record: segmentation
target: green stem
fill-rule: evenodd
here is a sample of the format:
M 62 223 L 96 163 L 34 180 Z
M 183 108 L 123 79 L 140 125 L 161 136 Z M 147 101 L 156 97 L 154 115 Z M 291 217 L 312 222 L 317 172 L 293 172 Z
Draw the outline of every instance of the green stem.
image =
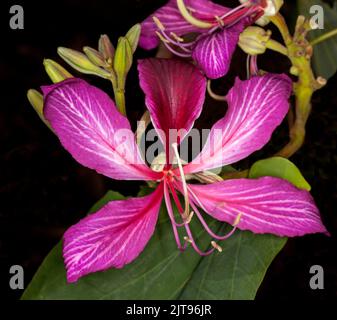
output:
M 332 30 L 329 32 L 325 33 L 322 35 L 311 41 L 310 44 L 313 46 L 318 44 L 322 42 L 327 40 L 332 37 L 337 36 L 337 28 L 333 30 Z
M 287 48 L 278 42 L 272 39 L 270 39 L 266 44 L 266 46 L 267 48 L 282 54 L 286 56 L 288 55 L 288 51 Z
M 311 100 L 313 92 L 320 87 L 312 72 L 311 63 L 311 56 L 312 48 L 306 40 L 306 35 L 310 27 L 307 21 L 301 16 L 298 17 L 295 33 L 293 37 L 291 36 L 287 25 L 283 17 L 279 14 L 278 14 L 270 20 L 276 25 L 282 35 L 282 36 L 287 47 L 288 56 L 292 63 L 292 69 L 295 70 L 298 75 L 298 81 L 293 86 L 295 98 L 295 109 L 293 123 L 289 131 L 289 137 L 290 139 L 287 145 L 282 148 L 276 155 L 287 158 L 291 157 L 296 152 L 300 149 L 304 142 L 305 138 L 305 126 L 311 110 Z
M 123 89 L 119 89 L 118 87 L 117 80 L 114 74 L 112 74 L 110 79 L 111 81 L 114 93 L 115 101 L 117 108 L 121 114 L 126 115 L 125 97 L 125 93 Z

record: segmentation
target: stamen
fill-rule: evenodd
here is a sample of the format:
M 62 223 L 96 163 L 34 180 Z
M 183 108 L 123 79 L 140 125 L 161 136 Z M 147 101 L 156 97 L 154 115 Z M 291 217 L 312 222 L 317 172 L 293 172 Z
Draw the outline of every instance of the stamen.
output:
M 190 243 L 194 242 L 189 238 L 186 236 L 184 236 L 184 240 L 189 243 Z
M 195 212 L 199 220 L 209 235 L 213 238 L 219 240 L 225 240 L 232 236 L 236 230 L 237 229 L 236 226 L 238 225 L 233 224 L 233 229 L 229 232 L 226 234 L 222 236 L 215 234 L 209 227 L 206 222 L 203 218 L 200 212 L 195 205 L 191 201 L 191 206 Z M 234 224 L 236 221 L 235 219 L 235 221 Z
M 241 219 L 242 215 L 242 213 L 238 214 L 238 215 L 235 220 L 233 224 L 234 227 L 236 227 L 239 223 Z
M 214 93 L 211 88 L 211 80 L 208 80 L 207 83 L 207 91 L 211 97 L 215 100 L 220 101 L 226 101 L 226 96 L 221 96 Z
M 172 183 L 168 183 L 168 185 L 170 189 L 172 195 L 175 203 L 178 209 L 179 213 L 183 214 L 184 210 L 181 205 L 180 201 L 176 193 L 174 187 L 170 184 Z
M 181 53 L 172 48 L 168 43 L 164 42 L 163 42 L 167 49 L 173 53 L 174 54 L 180 57 L 185 58 L 190 58 L 191 56 L 191 54 L 187 54 Z
M 246 64 L 246 68 L 247 80 L 249 80 L 251 76 L 250 71 L 250 65 L 251 55 L 247 55 Z
M 160 34 L 157 30 L 156 33 L 160 38 L 163 41 L 167 43 L 169 43 L 177 46 L 184 51 L 190 54 L 191 54 L 191 50 L 186 47 L 188 47 L 192 46 L 194 44 L 193 42 L 189 43 L 183 43 L 176 41 L 170 37 L 169 37 L 165 31 L 161 31 Z
M 250 76 L 255 76 L 259 74 L 259 69 L 257 63 L 257 55 L 248 55 L 247 58 L 246 66 L 247 70 L 246 69 L 247 75 L 247 79 L 249 79 L 252 77 Z
M 186 245 L 182 246 L 180 241 L 179 234 L 177 229 L 180 225 L 175 222 L 174 216 L 170 200 L 169 192 L 168 191 L 166 181 L 164 183 L 164 197 L 168 213 L 169 217 L 171 221 L 173 231 L 178 249 L 182 251 L 183 251 L 186 249 Z
M 223 27 L 224 26 L 224 22 L 223 21 L 219 16 L 215 16 L 215 18 L 219 24 L 220 27 Z
M 185 222 L 185 223 L 189 224 L 191 221 L 194 214 L 194 213 L 195 212 L 191 211 Z
M 183 0 L 177 0 L 177 5 L 179 10 L 181 14 L 185 19 L 186 21 L 195 26 L 199 28 L 208 29 L 213 27 L 213 24 L 200 20 L 191 15 L 189 11 L 185 5 Z
M 171 42 L 169 40 L 165 39 L 161 33 L 157 31 L 155 32 L 162 42 L 170 44 L 169 43 Z
M 175 33 L 174 32 L 170 32 L 170 34 L 176 41 L 180 42 L 184 42 L 184 39 L 180 37 Z
M 211 241 L 211 245 L 217 250 L 221 253 L 223 251 L 222 247 L 215 242 L 216 241 Z
M 165 29 L 164 25 L 163 25 L 159 19 L 155 16 L 152 17 L 154 22 L 157 26 L 159 29 L 159 30 L 164 31 Z
M 237 11 L 238 11 L 243 8 L 250 5 L 249 2 L 246 2 L 242 4 L 233 9 L 228 12 L 224 14 L 220 17 L 221 20 L 225 19 L 225 18 L 234 13 Z
M 260 10 L 257 6 L 253 4 L 248 1 L 231 10 L 220 17 L 219 18 L 222 22 L 220 27 L 223 27 L 228 28 L 232 26 L 240 21 L 247 16 L 259 10 Z M 208 33 L 212 33 L 219 28 L 219 24 L 209 30 Z
M 207 251 L 202 251 L 196 244 L 192 234 L 190 228 L 188 224 L 186 224 L 185 227 L 188 237 L 189 241 L 190 240 L 192 241 L 190 242 L 192 246 L 197 253 L 202 256 L 207 256 L 213 253 L 215 249 L 216 248 L 213 248 Z
M 174 187 L 170 184 L 172 183 L 168 183 L 168 185 L 170 189 L 172 195 L 175 203 L 177 207 L 179 212 L 182 216 L 184 220 L 184 224 L 185 223 L 189 224 L 190 223 L 192 218 L 194 214 L 194 213 L 192 210 L 187 217 L 185 216 L 184 209 L 183 210 L 179 199 L 176 193 Z
M 188 220 L 190 215 L 189 210 L 189 198 L 188 194 L 187 185 L 184 172 L 183 169 L 182 163 L 180 159 L 177 147 L 177 143 L 173 143 L 172 146 L 173 149 L 176 157 L 180 175 L 183 189 L 183 193 L 185 204 L 185 209 L 183 215 L 184 219 Z

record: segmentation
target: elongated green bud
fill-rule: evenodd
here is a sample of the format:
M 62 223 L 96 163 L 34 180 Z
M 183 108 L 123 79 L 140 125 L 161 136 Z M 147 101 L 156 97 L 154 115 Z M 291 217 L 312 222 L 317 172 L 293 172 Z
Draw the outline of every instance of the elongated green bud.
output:
M 100 36 L 99 43 L 98 45 L 99 51 L 103 56 L 106 61 L 110 64 L 112 64 L 114 58 L 115 52 L 114 46 L 112 44 L 108 36 L 104 34 Z
M 64 68 L 61 65 L 54 61 L 50 59 L 44 59 L 43 63 L 46 72 L 53 83 L 57 83 L 69 78 L 70 78 L 74 77 Z
M 43 97 L 41 93 L 34 89 L 30 89 L 27 93 L 27 97 L 31 105 L 34 109 L 42 121 L 50 128 L 51 128 L 49 123 L 48 122 L 44 117 L 43 112 Z
M 245 29 L 240 35 L 239 40 L 239 45 L 242 50 L 246 53 L 250 55 L 255 55 L 262 54 L 266 51 L 267 47 L 267 43 L 269 40 L 271 36 L 271 32 L 270 30 L 266 31 L 263 29 L 259 27 L 255 26 L 250 26 Z
M 82 53 L 75 50 L 69 49 L 70 48 L 59 47 L 57 50 L 58 54 L 71 66 L 78 71 L 79 71 L 86 74 L 91 74 L 99 76 L 103 78 L 109 79 L 111 74 L 107 71 L 97 66 L 90 61 L 87 56 Z
M 130 45 L 128 40 L 124 37 L 120 37 L 117 46 L 114 59 L 114 69 L 117 77 L 117 81 L 118 89 L 124 89 L 124 86 L 127 74 L 131 67 L 133 58 L 132 51 L 132 49 Z
M 103 54 L 96 50 L 90 47 L 86 46 L 82 48 L 84 52 L 91 62 L 100 67 L 104 67 L 108 65 L 107 64 L 104 58 Z
M 128 31 L 125 37 L 129 42 L 130 45 L 132 49 L 132 53 L 134 53 L 137 48 L 141 31 L 141 26 L 140 24 L 136 24 Z

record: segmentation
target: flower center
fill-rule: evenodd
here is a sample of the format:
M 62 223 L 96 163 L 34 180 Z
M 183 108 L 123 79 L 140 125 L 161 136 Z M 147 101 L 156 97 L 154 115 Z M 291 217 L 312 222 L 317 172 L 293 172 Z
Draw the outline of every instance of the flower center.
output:
M 179 156 L 178 146 L 175 142 L 172 146 L 174 151 L 179 171 L 170 170 L 163 170 L 164 190 L 164 197 L 169 217 L 171 221 L 174 235 L 179 250 L 183 251 L 187 248 L 188 244 L 191 244 L 195 251 L 203 256 L 211 254 L 215 250 L 222 252 L 221 246 L 216 242 L 213 239 L 218 240 L 224 240 L 230 237 L 235 232 L 237 225 L 240 221 L 241 215 L 238 216 L 234 223 L 231 231 L 224 235 L 218 235 L 213 232 L 207 224 L 197 207 L 193 202 L 195 201 L 198 205 L 206 211 L 201 202 L 188 185 L 187 185 L 182 162 Z M 213 247 L 206 251 L 201 250 L 196 243 L 189 225 L 194 214 L 195 214 L 206 231 L 212 239 L 211 243 L 209 244 Z M 183 223 L 177 223 L 171 202 L 171 195 L 181 217 L 182 217 Z M 181 244 L 178 229 L 183 226 L 188 236 L 184 236 L 184 245 Z M 181 204 L 180 200 L 177 194 L 176 189 L 184 196 L 185 209 Z M 193 201 L 190 199 L 190 195 L 193 197 Z M 190 206 L 194 210 L 190 212 Z

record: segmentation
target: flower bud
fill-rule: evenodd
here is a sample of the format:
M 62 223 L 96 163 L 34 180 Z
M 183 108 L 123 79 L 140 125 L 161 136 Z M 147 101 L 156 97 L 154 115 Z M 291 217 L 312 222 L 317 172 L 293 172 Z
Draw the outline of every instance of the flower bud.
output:
M 31 105 L 37 113 L 41 120 L 50 128 L 51 128 L 49 123 L 48 122 L 44 117 L 43 112 L 43 97 L 41 93 L 34 89 L 30 89 L 27 93 L 27 97 Z
M 71 66 L 78 71 L 79 71 L 86 74 L 91 74 L 99 76 L 103 78 L 109 79 L 111 74 L 107 71 L 97 66 L 90 61 L 87 57 L 87 56 L 82 53 L 75 50 L 69 49 L 70 48 L 59 47 L 57 50 L 58 54 Z
M 99 52 L 103 55 L 104 59 L 108 62 L 109 60 L 112 64 L 112 62 L 114 58 L 115 51 L 114 47 L 111 42 L 108 36 L 104 34 L 100 36 L 98 47 L 99 48 Z
M 114 68 L 117 79 L 118 88 L 120 89 L 124 89 L 125 80 L 128 72 L 130 70 L 132 63 L 133 57 L 132 53 L 132 49 L 130 45 L 128 40 L 124 37 L 120 37 L 118 41 L 117 47 L 115 52 L 114 61 Z
M 245 29 L 240 35 L 239 40 L 239 45 L 242 50 L 246 53 L 250 55 L 255 55 L 262 54 L 266 51 L 267 47 L 267 43 L 269 40 L 271 35 L 271 31 L 269 30 L 267 31 L 259 27 L 255 26 L 250 26 Z
M 57 83 L 69 78 L 70 78 L 74 77 L 64 68 L 60 65 L 54 61 L 50 59 L 44 59 L 43 63 L 46 72 L 53 83 Z
M 132 49 L 132 53 L 134 53 L 138 45 L 138 43 L 141 31 L 141 26 L 140 24 L 136 24 L 128 31 L 125 37 L 129 42 L 130 45 Z
M 83 50 L 86 55 L 91 62 L 100 67 L 106 67 L 107 65 L 107 64 L 104 58 L 103 54 L 96 50 L 90 47 L 86 46 L 82 48 L 84 49 Z

